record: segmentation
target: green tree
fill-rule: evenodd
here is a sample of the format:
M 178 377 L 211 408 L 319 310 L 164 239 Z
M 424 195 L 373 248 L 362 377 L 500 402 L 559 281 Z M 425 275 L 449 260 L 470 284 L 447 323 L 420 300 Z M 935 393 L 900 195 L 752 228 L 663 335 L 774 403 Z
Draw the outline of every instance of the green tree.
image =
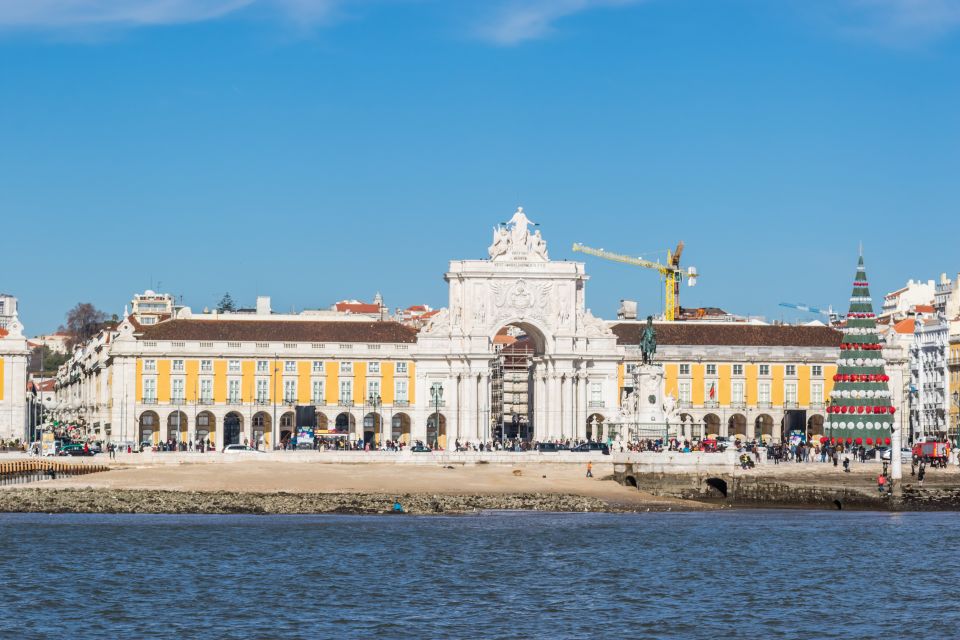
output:
M 217 311 L 221 313 L 227 311 L 232 312 L 236 310 L 235 303 L 228 291 L 221 299 L 217 306 Z
M 68 353 L 59 353 L 51 350 L 45 345 L 32 348 L 28 365 L 28 371 L 31 373 L 55 374 L 58 368 L 69 359 Z

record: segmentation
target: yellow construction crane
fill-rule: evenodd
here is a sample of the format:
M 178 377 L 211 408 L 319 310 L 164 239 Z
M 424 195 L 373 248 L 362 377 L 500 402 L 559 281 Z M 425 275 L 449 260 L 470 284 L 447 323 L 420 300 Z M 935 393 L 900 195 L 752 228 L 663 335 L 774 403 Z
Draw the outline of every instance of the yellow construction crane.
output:
M 636 258 L 599 249 L 590 248 L 579 243 L 573 245 L 573 252 L 579 252 L 614 261 L 656 270 L 661 274 L 665 285 L 665 303 L 664 318 L 669 321 L 673 321 L 680 317 L 680 308 L 679 292 L 681 279 L 686 276 L 689 286 L 695 286 L 698 275 L 696 267 L 689 267 L 685 273 L 680 266 L 680 258 L 685 244 L 680 240 L 674 252 L 667 251 L 667 264 Z

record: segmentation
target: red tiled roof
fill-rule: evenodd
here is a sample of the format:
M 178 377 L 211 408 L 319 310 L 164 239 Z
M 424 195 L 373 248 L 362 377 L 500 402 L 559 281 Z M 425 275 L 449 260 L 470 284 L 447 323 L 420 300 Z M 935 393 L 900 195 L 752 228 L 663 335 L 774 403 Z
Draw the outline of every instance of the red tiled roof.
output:
M 0 338 L 2 338 L 8 335 L 8 333 L 6 329 L 2 328 L 0 328 Z
M 914 333 L 915 329 L 915 318 L 907 318 L 896 323 L 893 328 L 897 333 L 906 334 L 910 334 Z
M 729 323 L 702 323 L 673 322 L 669 323 L 655 323 L 657 341 L 659 345 L 722 346 L 789 346 L 812 347 L 838 347 L 841 341 L 842 333 L 832 328 L 823 326 L 770 325 L 735 324 Z M 614 324 L 611 329 L 617 336 L 618 344 L 638 345 L 645 323 Z
M 416 343 L 416 329 L 394 322 L 245 320 L 210 320 L 176 319 L 161 323 L 141 327 L 139 337 L 144 340 L 177 340 L 232 341 L 337 342 Z
M 341 302 L 335 304 L 335 310 L 339 312 L 358 313 L 364 313 L 368 314 L 375 313 L 380 313 L 381 309 L 380 305 L 364 303 L 345 303 Z
M 936 309 L 931 305 L 916 305 L 914 309 L 918 313 L 933 313 Z

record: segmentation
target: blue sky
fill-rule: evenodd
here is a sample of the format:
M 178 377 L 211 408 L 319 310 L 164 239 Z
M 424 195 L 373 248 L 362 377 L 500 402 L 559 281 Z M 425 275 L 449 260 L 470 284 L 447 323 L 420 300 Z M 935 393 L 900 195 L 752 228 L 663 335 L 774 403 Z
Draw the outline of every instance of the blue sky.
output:
M 521 204 L 542 229 L 553 259 L 585 259 L 591 277 L 586 300 L 596 314 L 613 317 L 620 297 L 638 299 L 643 312 L 657 312 L 662 296 L 657 274 L 572 254 L 573 241 L 651 258 L 683 238 L 686 259 L 703 273 L 697 288 L 682 290 L 682 304 L 793 319 L 779 301 L 845 306 L 861 240 L 875 297 L 907 280 L 960 270 L 957 256 L 960 142 L 960 3 L 953 0 L 444 0 L 0 0 L 0 290 L 17 294 L 28 334 L 54 329 L 70 306 L 84 300 L 117 314 L 134 293 L 158 284 L 196 309 L 214 305 L 225 290 L 244 303 L 271 294 L 276 310 L 324 307 L 339 299 L 383 294 L 389 306 L 445 303 L 444 273 L 448 259 L 484 257 L 493 226 Z

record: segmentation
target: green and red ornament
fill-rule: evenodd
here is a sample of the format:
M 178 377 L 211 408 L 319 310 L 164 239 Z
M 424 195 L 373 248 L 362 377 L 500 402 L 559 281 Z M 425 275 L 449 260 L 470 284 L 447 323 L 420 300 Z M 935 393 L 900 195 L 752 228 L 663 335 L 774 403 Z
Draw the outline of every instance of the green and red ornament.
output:
M 833 376 L 834 384 L 831 392 L 825 431 L 836 441 L 850 444 L 864 442 L 889 445 L 896 409 L 892 404 L 882 350 L 863 260 L 860 256 L 841 342 L 837 373 Z

